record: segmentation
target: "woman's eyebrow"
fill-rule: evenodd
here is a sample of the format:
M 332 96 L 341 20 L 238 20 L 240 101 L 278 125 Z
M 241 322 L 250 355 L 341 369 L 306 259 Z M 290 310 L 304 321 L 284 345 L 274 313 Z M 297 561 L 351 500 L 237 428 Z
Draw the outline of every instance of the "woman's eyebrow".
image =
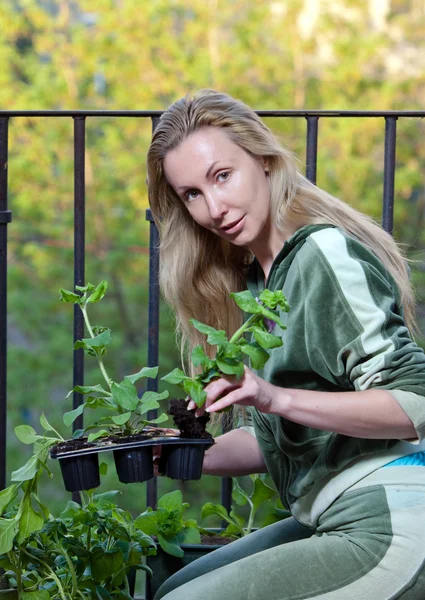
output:
M 207 171 L 205 177 L 207 180 L 210 175 L 215 166 L 222 161 L 214 161 L 210 166 Z M 180 191 L 188 188 L 188 186 L 182 186 L 178 188 L 177 187 L 177 191 Z

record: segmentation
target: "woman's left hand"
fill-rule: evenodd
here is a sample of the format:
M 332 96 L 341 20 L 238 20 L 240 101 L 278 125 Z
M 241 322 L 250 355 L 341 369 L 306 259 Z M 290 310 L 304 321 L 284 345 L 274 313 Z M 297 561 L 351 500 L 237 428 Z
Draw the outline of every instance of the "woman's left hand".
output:
M 204 389 L 207 394 L 207 398 L 205 403 L 202 407 L 197 409 L 195 414 L 199 417 L 206 411 L 210 413 L 216 412 L 235 404 L 246 406 L 254 406 L 260 411 L 264 413 L 268 413 L 272 411 L 273 399 L 273 390 L 274 386 L 257 376 L 249 369 L 245 367 L 243 376 L 239 379 L 233 376 L 222 377 L 209 383 Z M 194 402 L 190 401 L 187 409 L 192 409 L 196 407 Z

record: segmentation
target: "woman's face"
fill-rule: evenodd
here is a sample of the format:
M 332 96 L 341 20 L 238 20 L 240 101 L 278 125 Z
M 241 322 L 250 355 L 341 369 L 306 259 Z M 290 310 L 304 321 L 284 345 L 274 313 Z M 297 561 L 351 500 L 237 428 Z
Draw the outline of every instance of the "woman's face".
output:
M 254 158 L 231 140 L 223 128 L 208 127 L 191 134 L 176 148 L 168 153 L 164 161 L 164 170 L 168 181 L 182 201 L 193 218 L 198 224 L 234 244 L 247 247 L 255 254 L 255 246 L 263 241 L 269 229 L 270 191 L 267 166 L 264 162 Z

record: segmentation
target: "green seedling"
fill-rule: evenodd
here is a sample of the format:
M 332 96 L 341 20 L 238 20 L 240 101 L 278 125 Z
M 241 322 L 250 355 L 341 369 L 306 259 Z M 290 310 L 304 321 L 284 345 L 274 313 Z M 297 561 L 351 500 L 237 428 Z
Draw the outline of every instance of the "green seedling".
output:
M 161 548 L 167 553 L 177 557 L 182 557 L 184 554 L 180 544 L 201 544 L 201 539 L 197 524 L 194 519 L 183 519 L 183 513 L 189 506 L 188 502 L 183 502 L 181 490 L 177 490 L 163 495 L 158 502 L 158 508 L 154 511 L 150 507 L 135 520 L 135 526 L 140 528 L 145 534 L 156 537 Z
M 65 424 L 69 426 L 87 409 L 105 409 L 108 414 L 74 433 L 74 437 L 80 437 L 88 431 L 94 429 L 98 430 L 88 435 L 88 442 L 111 435 L 130 436 L 140 433 L 146 425 L 160 424 L 169 418 L 162 412 L 157 418 L 149 420 L 146 416 L 149 411 L 159 408 L 159 401 L 168 398 L 168 390 L 161 393 L 146 391 L 140 399 L 135 383 L 141 379 L 157 377 L 158 367 L 144 367 L 137 373 L 126 376 L 119 382 L 113 381 L 109 376 L 104 365 L 103 358 L 112 339 L 110 329 L 104 327 L 91 325 L 88 315 L 88 306 L 101 300 L 105 295 L 108 285 L 106 281 L 102 281 L 97 287 L 90 283 L 85 286 L 75 286 L 76 293 L 64 289 L 60 289 L 60 299 L 64 302 L 77 305 L 82 312 L 87 330 L 90 337 L 77 341 L 74 346 L 75 350 L 82 349 L 87 354 L 96 358 L 106 386 L 99 384 L 92 386 L 76 386 L 68 393 L 67 398 L 74 392 L 86 395 L 87 399 L 78 408 L 66 413 L 63 418 Z
M 40 421 L 45 435 L 38 435 L 32 427 L 23 424 L 15 429 L 18 438 L 25 444 L 33 444 L 33 454 L 26 464 L 12 474 L 12 484 L 0 492 L 0 584 L 16 591 L 18 600 L 67 600 L 74 598 L 89 600 L 96 598 L 117 598 L 131 600 L 128 575 L 137 568 L 152 572 L 143 562 L 143 557 L 156 554 L 156 544 L 152 538 L 135 525 L 130 513 L 119 508 L 115 502 L 118 491 L 111 491 L 96 495 L 91 491 L 80 493 L 81 504 L 71 501 L 58 518 L 54 517 L 38 495 L 39 481 L 44 472 L 52 476 L 46 464 L 48 456 L 48 448 L 62 438 L 42 414 Z
M 279 347 L 283 344 L 281 337 L 271 333 L 277 324 L 283 331 L 286 327 L 280 316 L 279 311 L 289 312 L 289 304 L 281 291 L 272 292 L 266 289 L 256 299 L 249 290 L 230 295 L 242 311 L 250 316 L 229 340 L 225 331 L 216 329 L 191 318 L 191 323 L 196 329 L 207 336 L 207 343 L 217 348 L 213 359 L 208 357 L 200 344 L 192 350 L 191 360 L 194 367 L 201 367 L 201 372 L 194 377 L 187 376 L 182 370 L 177 368 L 162 378 L 166 382 L 177 385 L 200 407 L 204 404 L 206 397 L 204 387 L 211 381 L 222 376 L 235 376 L 238 380 L 244 375 L 244 360 L 248 357 L 253 368 L 257 370 L 262 369 L 269 358 L 269 350 Z
M 250 493 L 246 492 L 240 485 L 236 479 L 233 479 L 233 486 L 232 495 L 233 503 L 230 512 L 221 504 L 214 504 L 209 502 L 203 505 L 200 518 L 204 519 L 213 516 L 218 517 L 229 524 L 220 535 L 227 537 L 239 538 L 251 533 L 254 526 L 254 521 L 258 510 L 262 504 L 271 500 L 277 496 L 276 491 L 265 483 L 262 475 L 251 475 L 250 477 L 253 483 L 253 487 Z M 278 498 L 273 505 L 270 506 L 260 527 L 263 527 L 290 516 L 290 512 L 285 509 Z M 249 508 L 248 519 L 238 513 L 236 506 L 242 506 L 248 505 Z M 208 534 L 208 530 L 201 529 L 202 533 Z

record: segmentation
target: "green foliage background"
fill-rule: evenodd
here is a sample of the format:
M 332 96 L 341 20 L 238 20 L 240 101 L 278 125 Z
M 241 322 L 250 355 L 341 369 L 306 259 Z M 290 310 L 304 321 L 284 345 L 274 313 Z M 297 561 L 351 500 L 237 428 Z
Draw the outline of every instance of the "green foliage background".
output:
M 2 0 L 0 7 L 0 110 L 71 109 L 134 110 L 163 109 L 186 93 L 206 86 L 224 90 L 258 109 L 423 110 L 425 79 L 425 0 L 393 0 L 388 4 L 363 0 L 274 0 L 73 0 Z M 72 310 L 59 302 L 59 287 L 73 288 L 73 123 L 71 118 L 11 118 L 9 130 L 9 207 L 14 213 L 9 235 L 8 457 L 8 472 L 23 464 L 23 450 L 12 434 L 14 426 L 23 422 L 36 426 L 42 409 L 62 432 L 61 414 L 70 408 L 64 396 L 72 386 Z M 111 327 L 115 341 L 107 362 L 115 378 L 140 369 L 147 361 L 148 227 L 144 217 L 147 204 L 145 157 L 151 134 L 151 122 L 140 118 L 99 117 L 87 119 L 86 181 L 87 247 L 86 279 L 95 283 L 107 278 L 111 286 L 106 300 L 96 307 L 95 323 Z M 318 184 L 379 220 L 381 216 L 384 119 L 322 119 L 319 125 Z M 424 252 L 425 159 L 424 124 L 419 118 L 398 121 L 395 233 L 414 262 L 412 274 L 421 308 L 424 298 L 423 256 Z M 197 509 L 206 501 L 219 502 L 220 481 L 206 477 L 201 481 L 184 484 L 161 480 L 160 493 L 178 486 Z M 305 119 L 271 119 L 267 122 L 303 163 L 305 152 Z M 173 335 L 172 315 L 162 306 L 160 338 L 160 373 L 164 374 L 180 363 Z M 139 513 L 145 505 L 145 484 L 118 485 L 113 468 L 100 489 L 122 488 L 126 506 Z M 56 477 L 44 491 L 61 506 L 67 495 Z M 86 360 L 86 384 L 96 383 L 99 377 L 94 363 Z

